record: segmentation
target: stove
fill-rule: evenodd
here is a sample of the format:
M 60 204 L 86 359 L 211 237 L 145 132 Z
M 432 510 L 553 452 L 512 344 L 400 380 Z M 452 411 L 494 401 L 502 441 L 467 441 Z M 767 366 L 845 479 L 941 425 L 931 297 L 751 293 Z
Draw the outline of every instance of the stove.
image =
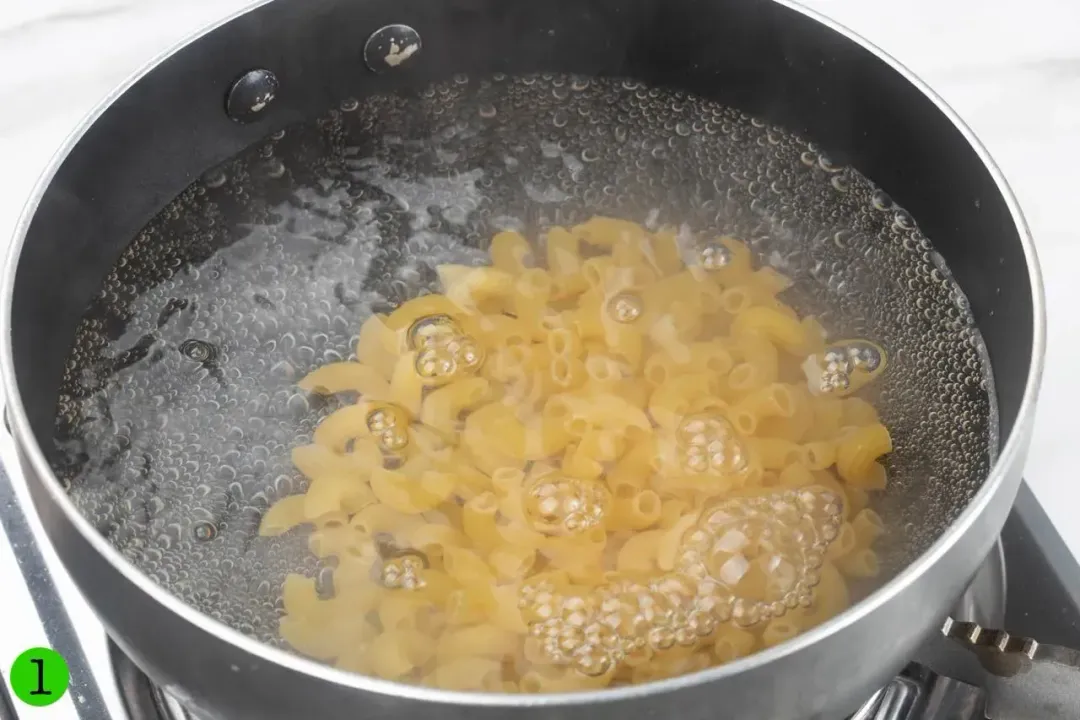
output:
M 1080 566 L 1068 550 L 1029 488 L 1024 485 L 998 542 L 952 614 L 957 622 L 947 629 L 954 638 L 934 638 L 901 674 L 870 698 L 849 720 L 1019 720 L 1080 717 L 1080 655 L 1064 648 L 1080 648 Z M 24 511 L 30 502 L 19 474 L 13 478 L 0 470 L 0 622 L 0 673 L 6 675 L 13 658 L 30 647 L 51 647 L 67 659 L 71 674 L 70 688 L 61 700 L 45 708 L 26 706 L 10 695 L 5 682 L 0 682 L 0 720 L 229 720 L 196 717 L 151 682 L 120 649 L 112 643 L 59 562 L 34 515 Z M 8 441 L 0 451 L 7 468 L 17 468 Z M 1016 661 L 1020 662 L 1033 682 L 1017 683 Z M 1012 636 L 979 632 L 979 627 L 1008 628 Z M 984 662 L 980 665 L 974 653 L 959 647 L 964 643 L 981 651 Z M 1022 638 L 1038 639 L 1034 645 Z

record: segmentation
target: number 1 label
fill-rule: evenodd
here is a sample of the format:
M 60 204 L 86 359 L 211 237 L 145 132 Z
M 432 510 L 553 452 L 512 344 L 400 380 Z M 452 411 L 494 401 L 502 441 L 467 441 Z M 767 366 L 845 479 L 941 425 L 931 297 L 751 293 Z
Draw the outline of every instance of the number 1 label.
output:
M 12 692 L 23 702 L 32 706 L 42 707 L 50 705 L 61 699 L 67 690 L 70 682 L 70 672 L 65 660 L 59 653 L 47 648 L 33 648 L 20 654 L 11 667 L 9 676 Z

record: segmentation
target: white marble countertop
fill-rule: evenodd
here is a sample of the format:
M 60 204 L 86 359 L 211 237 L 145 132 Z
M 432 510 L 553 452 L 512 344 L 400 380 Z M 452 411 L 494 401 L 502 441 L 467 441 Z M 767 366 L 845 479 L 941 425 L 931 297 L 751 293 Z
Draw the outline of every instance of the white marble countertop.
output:
M 1044 386 L 1026 477 L 1074 553 L 1080 557 L 1080 523 L 1074 521 L 1074 508 L 1080 505 L 1080 485 L 1067 475 L 1075 408 L 1080 402 L 1080 372 L 1071 375 L 1069 367 L 1080 366 L 1080 284 L 1077 280 L 1080 257 L 1074 183 L 1080 164 L 1080 8 L 1074 0 L 1027 0 L 1023 3 L 994 0 L 809 0 L 805 3 L 847 25 L 891 53 L 937 90 L 966 120 L 990 150 L 1014 188 L 1034 233 L 1044 269 L 1049 312 L 1049 345 Z M 204 24 L 244 6 L 250 0 L 3 0 L 0 16 L 0 242 L 7 242 L 24 199 L 55 148 L 102 96 L 145 63 Z

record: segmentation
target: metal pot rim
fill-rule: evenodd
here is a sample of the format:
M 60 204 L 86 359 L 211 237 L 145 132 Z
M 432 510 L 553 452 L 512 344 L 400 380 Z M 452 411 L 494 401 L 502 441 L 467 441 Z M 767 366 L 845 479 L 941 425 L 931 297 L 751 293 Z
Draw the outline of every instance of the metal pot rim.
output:
M 730 663 L 694 673 L 647 684 L 564 694 L 526 695 L 452 691 L 403 684 L 347 672 L 262 643 L 190 607 L 148 577 L 120 553 L 82 516 L 64 491 L 34 438 L 17 384 L 13 358 L 11 313 L 18 260 L 36 209 L 62 163 L 92 125 L 128 89 L 174 53 L 229 22 L 274 0 L 257 0 L 246 7 L 199 30 L 154 58 L 103 99 L 62 144 L 40 177 L 20 216 L 5 262 L 0 288 L 0 382 L 8 400 L 6 411 L 17 446 L 40 477 L 52 498 L 87 542 L 133 584 L 178 617 L 264 661 L 349 688 L 393 697 L 463 706 L 516 707 L 527 705 L 552 707 L 633 700 L 642 696 L 670 692 L 735 676 L 803 650 L 870 614 L 931 568 L 975 522 L 1005 480 L 1006 471 L 1022 455 L 1042 378 L 1046 339 L 1045 294 L 1036 250 L 1025 218 L 1007 181 L 977 137 L 944 100 L 898 61 L 848 28 L 793 0 L 772 0 L 825 26 L 871 52 L 920 91 L 952 122 L 988 169 L 1011 214 L 1023 247 L 1032 293 L 1033 323 L 1032 356 L 1017 420 L 985 482 L 954 523 L 924 553 L 882 587 L 832 619 L 784 643 Z

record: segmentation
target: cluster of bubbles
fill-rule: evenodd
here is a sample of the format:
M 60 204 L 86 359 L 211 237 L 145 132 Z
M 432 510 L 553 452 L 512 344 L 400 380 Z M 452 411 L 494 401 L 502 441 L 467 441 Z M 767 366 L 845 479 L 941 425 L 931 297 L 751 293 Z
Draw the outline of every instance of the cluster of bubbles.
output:
M 705 510 L 696 526 L 685 534 L 677 565 L 679 571 L 696 580 L 726 609 L 730 603 L 731 618 L 739 625 L 749 626 L 783 616 L 790 609 L 809 606 L 812 600 L 811 590 L 821 581 L 819 573 L 829 543 L 836 539 L 843 520 L 841 499 L 828 490 L 808 488 L 760 496 L 719 501 Z
M 449 381 L 457 377 L 476 373 L 483 364 L 484 354 L 475 339 L 465 333 L 453 319 L 442 315 L 425 317 L 415 322 L 407 334 L 411 348 L 418 351 L 415 362 L 417 374 L 422 378 Z
M 400 408 L 389 406 L 374 408 L 366 417 L 366 425 L 370 433 L 376 438 L 382 450 L 387 453 L 398 453 L 406 447 L 409 441 L 408 426 L 408 419 Z
M 644 310 L 644 302 L 640 296 L 631 292 L 622 292 L 613 296 L 608 303 L 608 311 L 612 318 L 617 322 L 625 324 L 633 323 L 640 318 Z
M 656 652 L 670 649 L 677 644 L 692 646 L 715 631 L 717 626 L 709 599 L 699 595 L 691 581 L 673 576 L 664 576 L 647 583 L 629 579 L 615 581 L 589 592 L 562 591 L 549 580 L 523 585 L 519 604 L 532 636 L 540 641 L 542 652 L 555 663 L 569 666 L 588 676 L 604 675 L 622 663 L 646 662 Z
M 857 375 L 868 376 L 878 370 L 883 360 L 882 351 L 871 343 L 864 341 L 855 341 L 843 346 L 830 347 L 822 354 L 822 363 L 814 363 L 813 377 L 809 378 L 813 389 L 823 393 L 843 392 L 852 387 L 853 378 Z
M 402 554 L 387 560 L 383 563 L 380 574 L 380 582 L 387 589 L 419 590 L 427 584 L 422 576 L 422 572 L 426 566 L 424 559 L 417 554 Z
M 741 438 L 727 419 L 717 414 L 701 414 L 688 416 L 680 424 L 677 430 L 676 439 L 684 469 L 692 473 L 716 472 L 725 475 L 737 474 L 745 470 L 748 464 L 748 454 Z
M 287 572 L 319 573 L 302 530 L 269 539 L 256 535 L 261 515 L 274 500 L 307 489 L 289 455 L 342 400 L 305 394 L 295 382 L 315 368 L 351 357 L 363 320 L 436 288 L 439 263 L 485 264 L 487 242 L 497 231 L 512 229 L 540 238 L 550 225 L 570 226 L 599 214 L 747 240 L 756 254 L 796 282 L 784 297 L 803 314 L 816 314 L 837 337 L 875 337 L 896 353 L 891 372 L 871 389 L 896 442 L 881 514 L 893 522 L 894 556 L 882 558 L 886 575 L 926 548 L 977 489 L 989 469 L 995 424 L 985 356 L 966 301 L 933 248 L 906 213 L 854 169 L 837 165 L 806 140 L 706 98 L 626 80 L 550 75 L 451 79 L 417 93 L 364 97 L 267 137 L 188 186 L 141 231 L 108 274 L 77 331 L 59 392 L 55 468 L 80 511 L 142 571 L 197 609 L 262 640 L 275 643 L 282 581 Z M 468 364 L 468 344 L 451 353 L 448 343 L 436 353 L 438 370 L 449 352 L 457 367 Z M 726 254 L 715 247 L 703 264 L 723 265 Z M 618 311 L 632 317 L 634 302 Z
M 718 501 L 705 509 L 696 525 L 684 533 L 673 570 L 649 580 L 620 578 L 595 588 L 558 587 L 550 578 L 524 584 L 520 592 L 519 606 L 533 636 L 539 640 L 543 651 L 553 662 L 568 665 L 587 675 L 603 675 L 623 663 L 635 665 L 676 646 L 695 647 L 713 635 L 722 623 L 731 622 L 747 628 L 782 616 L 792 609 L 810 607 L 828 544 L 837 537 L 842 518 L 840 499 L 827 490 L 808 489 Z
M 698 260 L 698 264 L 706 270 L 711 271 L 719 270 L 729 265 L 732 259 L 731 251 L 722 245 L 718 244 L 709 244 L 702 248 Z
M 569 477 L 556 473 L 548 473 L 532 479 L 526 488 L 523 500 L 523 509 L 526 518 L 534 529 L 549 535 L 576 535 L 602 525 L 610 511 L 612 498 L 605 485 L 599 482 Z

